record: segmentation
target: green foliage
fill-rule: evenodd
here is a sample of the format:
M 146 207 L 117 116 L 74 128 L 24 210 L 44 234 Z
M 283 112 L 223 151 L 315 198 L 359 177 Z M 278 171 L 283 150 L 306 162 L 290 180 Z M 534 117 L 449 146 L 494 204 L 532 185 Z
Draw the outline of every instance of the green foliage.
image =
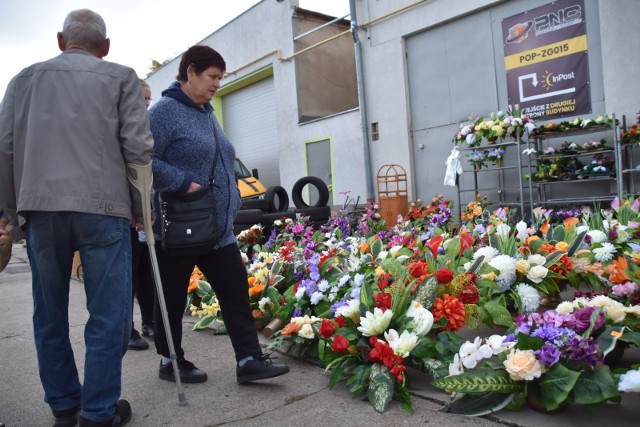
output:
M 467 394 L 453 400 L 440 410 L 450 413 L 471 416 L 482 416 L 496 412 L 504 408 L 512 401 L 514 394 L 494 393 L 486 393 L 478 395 L 473 395 Z
M 558 408 L 560 404 L 566 400 L 577 381 L 581 373 L 569 369 L 558 362 L 546 373 L 542 377 L 536 381 L 527 382 L 527 393 L 533 393 L 545 408 L 550 411 Z
M 485 393 L 489 392 L 496 393 L 512 393 L 521 390 L 522 384 L 511 379 L 508 373 L 502 370 L 495 370 L 487 368 L 480 368 L 473 371 L 451 376 L 434 381 L 432 384 L 436 387 L 449 391 L 464 393 Z
M 371 367 L 369 380 L 368 395 L 368 399 L 376 411 L 383 414 L 388 408 L 393 396 L 394 384 L 394 380 L 389 371 L 385 366 L 378 364 L 373 364 Z

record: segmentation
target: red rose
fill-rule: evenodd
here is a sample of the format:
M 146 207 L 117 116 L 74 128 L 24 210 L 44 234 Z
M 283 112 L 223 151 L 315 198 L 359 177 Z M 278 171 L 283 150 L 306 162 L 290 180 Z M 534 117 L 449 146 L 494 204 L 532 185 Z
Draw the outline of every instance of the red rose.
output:
M 332 344 L 332 350 L 336 353 L 340 354 L 344 354 L 348 352 L 349 343 L 347 339 L 342 335 L 338 335 L 334 337 Z
M 476 304 L 479 300 L 478 288 L 474 285 L 468 285 L 461 290 L 458 295 L 458 299 L 464 304 Z
M 445 268 L 440 268 L 442 269 L 437 270 L 435 274 L 438 282 L 445 285 L 449 284 L 453 279 L 454 275 L 453 271 L 449 269 Z
M 418 278 L 426 274 L 427 272 L 427 265 L 424 261 L 418 260 L 408 265 L 408 271 L 413 277 Z
M 327 339 L 331 337 L 334 334 L 335 330 L 332 321 L 331 321 L 327 319 L 322 319 L 322 324 L 320 328 L 319 333 L 323 338 Z
M 340 328 L 345 327 L 347 323 L 343 316 L 339 316 L 334 319 L 336 323 L 337 323 Z
M 380 292 L 380 293 L 375 294 L 374 299 L 375 300 L 374 307 L 378 307 L 379 308 L 383 311 L 385 311 L 391 307 L 392 301 L 392 295 L 389 293 L 384 292 Z

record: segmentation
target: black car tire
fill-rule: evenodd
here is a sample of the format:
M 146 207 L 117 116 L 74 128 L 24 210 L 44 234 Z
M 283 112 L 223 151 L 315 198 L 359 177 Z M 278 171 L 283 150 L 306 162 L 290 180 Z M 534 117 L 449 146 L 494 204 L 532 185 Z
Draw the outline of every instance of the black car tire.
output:
M 288 210 L 289 206 L 289 197 L 287 191 L 281 186 L 273 186 L 268 188 L 265 194 L 264 198 L 266 202 L 267 206 L 266 212 L 283 212 Z
M 297 209 L 313 207 L 321 207 L 326 206 L 329 200 L 329 191 L 325 182 L 318 177 L 312 176 L 308 176 L 300 179 L 295 183 L 292 189 L 292 200 Z M 302 190 L 307 185 L 313 185 L 318 190 L 318 201 L 312 206 L 308 205 L 303 199 L 302 194 Z

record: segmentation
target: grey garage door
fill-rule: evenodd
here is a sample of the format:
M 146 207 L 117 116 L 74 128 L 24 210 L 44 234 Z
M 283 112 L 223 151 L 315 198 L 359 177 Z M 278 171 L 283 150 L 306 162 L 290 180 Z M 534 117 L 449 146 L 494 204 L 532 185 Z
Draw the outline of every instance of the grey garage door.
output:
M 274 87 L 273 78 L 270 77 L 222 97 L 224 130 L 235 147 L 237 155 L 249 169 L 258 168 L 260 181 L 267 187 L 279 185 L 280 181 L 279 164 L 279 146 L 277 138 Z

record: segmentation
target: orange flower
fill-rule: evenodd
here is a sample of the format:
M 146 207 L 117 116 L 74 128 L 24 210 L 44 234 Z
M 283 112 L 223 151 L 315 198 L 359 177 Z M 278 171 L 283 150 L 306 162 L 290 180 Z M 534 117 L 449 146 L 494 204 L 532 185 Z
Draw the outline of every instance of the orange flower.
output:
M 252 296 L 258 295 L 262 293 L 264 288 L 264 285 L 262 284 L 258 284 L 249 288 L 249 295 Z
M 455 297 L 445 293 L 442 298 L 436 298 L 433 308 L 434 322 L 438 322 L 444 316 L 447 320 L 447 324 L 444 330 L 452 331 L 456 331 L 465 325 L 467 315 L 464 308 L 464 304 Z
M 611 273 L 609 279 L 612 283 L 621 284 L 631 280 L 630 279 L 625 272 L 626 269 L 628 269 L 628 264 L 625 258 L 621 256 L 614 260 L 613 259 L 611 264 L 605 267 L 605 271 Z
M 548 232 L 549 226 L 549 220 L 547 220 L 541 225 L 540 230 L 541 232 L 545 234 Z
M 196 291 L 198 287 L 198 281 L 192 278 L 191 277 L 188 288 L 188 293 L 191 293 Z
M 281 335 L 285 335 L 284 336 L 293 334 L 299 332 L 302 326 L 302 325 L 296 322 L 291 322 L 282 329 L 282 331 Z
M 363 254 L 368 252 L 369 248 L 366 242 L 362 242 L 359 247 L 360 252 L 363 253 Z
M 567 229 L 567 233 L 569 233 L 572 229 L 573 227 L 579 223 L 579 219 L 575 217 L 571 217 L 567 218 L 563 221 L 564 225 Z
M 249 276 L 251 277 L 248 277 L 248 283 L 249 287 L 253 286 L 256 280 L 257 279 L 253 276 Z
M 527 238 L 526 241 L 527 246 L 530 246 L 530 243 L 535 240 L 540 240 L 540 237 L 534 235 Z
M 259 319 L 263 317 L 264 315 L 261 310 L 257 309 L 253 310 L 252 311 L 252 315 L 254 319 Z

